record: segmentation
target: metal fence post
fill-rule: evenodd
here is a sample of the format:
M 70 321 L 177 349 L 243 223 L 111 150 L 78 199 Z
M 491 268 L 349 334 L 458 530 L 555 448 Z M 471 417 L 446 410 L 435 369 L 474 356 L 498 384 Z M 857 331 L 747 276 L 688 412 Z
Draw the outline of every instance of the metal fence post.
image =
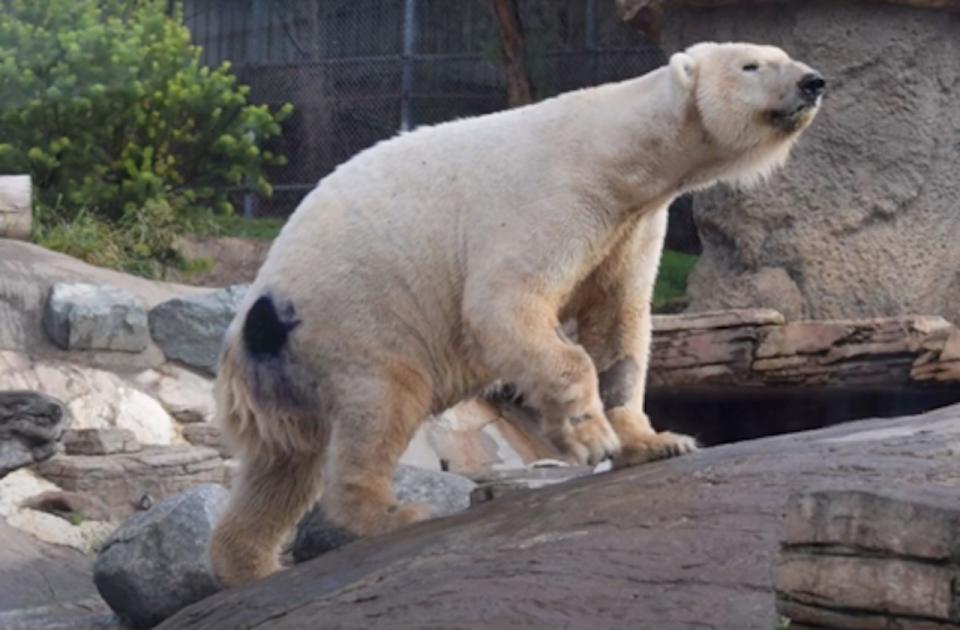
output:
M 267 35 L 269 27 L 267 23 L 268 13 L 264 0 L 250 0 L 251 18 L 251 24 L 247 34 L 246 62 L 251 65 L 266 62 Z M 243 196 L 243 217 L 248 220 L 255 218 L 257 213 L 258 199 L 254 192 L 248 190 Z M 250 185 L 249 178 L 244 183 Z
M 247 34 L 248 38 L 247 43 L 246 58 L 247 64 L 255 64 L 267 62 L 266 56 L 269 25 L 267 22 L 268 11 L 264 0 L 250 0 L 251 4 L 251 25 Z
M 402 51 L 401 99 L 400 106 L 400 128 L 404 131 L 411 129 L 413 125 L 412 99 L 414 84 L 414 57 L 416 50 L 417 31 L 416 8 L 417 0 L 404 0 Z
M 597 7 L 596 0 L 585 0 L 585 49 L 588 56 L 589 54 L 589 70 L 590 74 L 589 79 L 590 85 L 596 85 L 598 82 L 598 47 L 597 20 Z

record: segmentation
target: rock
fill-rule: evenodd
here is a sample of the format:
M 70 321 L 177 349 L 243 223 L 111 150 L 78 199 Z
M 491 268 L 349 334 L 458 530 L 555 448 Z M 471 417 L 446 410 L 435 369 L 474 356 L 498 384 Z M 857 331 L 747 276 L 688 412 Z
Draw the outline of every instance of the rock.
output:
M 48 459 L 56 453 L 69 417 L 61 403 L 53 398 L 37 392 L 27 391 L 0 391 L 0 478 L 18 468 Z
M 955 141 L 960 118 L 955 95 L 960 86 L 954 42 L 960 37 L 960 22 L 933 8 L 956 10 L 957 1 L 919 0 L 879 3 L 858 1 L 810 3 L 781 1 L 759 11 L 753 1 L 731 0 L 722 3 L 634 0 L 632 5 L 647 5 L 645 15 L 662 14 L 661 43 L 668 54 L 699 40 L 768 41 L 781 43 L 794 57 L 814 64 L 830 81 L 829 95 L 816 121 L 797 146 L 785 170 L 749 192 L 718 188 L 694 196 L 695 213 L 704 251 L 687 285 L 692 310 L 744 307 L 773 307 L 792 317 L 831 319 L 903 316 L 916 313 L 936 314 L 960 324 L 960 225 L 955 218 L 960 186 L 955 163 L 943 149 Z M 877 99 L 877 86 L 891 86 Z
M 232 453 L 229 447 L 225 444 L 219 427 L 210 423 L 194 423 L 186 425 L 183 429 L 183 435 L 185 440 L 191 444 L 197 446 L 205 446 L 217 450 L 221 457 L 231 457 Z
M 135 453 L 94 456 L 57 456 L 43 463 L 36 469 L 40 474 L 63 489 L 96 496 L 105 502 L 112 512 L 120 516 L 126 516 L 138 509 L 145 494 L 153 500 L 160 500 L 173 496 L 199 484 L 211 484 L 229 485 L 231 466 L 212 449 L 192 446 L 160 447 L 152 446 Z
M 39 623 L 43 618 L 56 615 L 64 609 L 70 609 L 75 619 L 82 612 L 73 606 L 73 602 L 83 602 L 89 606 L 98 599 L 92 580 L 92 561 L 79 552 L 62 546 L 43 543 L 12 527 L 0 519 L 0 583 L 0 626 L 6 630 L 32 630 L 62 627 Z
M 116 287 L 78 283 L 57 282 L 51 289 L 44 315 L 44 325 L 48 335 L 57 345 L 66 350 L 102 350 L 140 352 L 147 349 L 149 342 L 146 311 L 142 303 L 131 292 Z
M 97 594 L 92 597 L 69 602 L 15 609 L 7 611 L 0 611 L 0 626 L 6 630 L 129 630 L 127 626 L 114 614 Z
M 253 282 L 268 253 L 272 241 L 230 237 L 203 237 L 190 235 L 178 239 L 177 247 L 187 259 L 208 259 L 213 263 L 209 268 L 198 272 L 194 271 L 189 274 L 190 283 L 209 287 L 214 286 L 223 286 Z
M 72 522 L 80 522 L 85 520 L 110 521 L 111 515 L 107 506 L 94 496 L 59 490 L 55 491 L 47 491 L 31 497 L 22 503 L 22 507 L 52 514 Z
M 149 313 L 150 331 L 153 338 L 161 348 L 168 359 L 178 361 L 192 367 L 214 373 L 224 333 L 234 318 L 249 285 L 235 285 L 230 287 L 201 295 L 173 299 L 155 307 Z
M 484 475 L 472 477 L 477 485 L 470 494 L 470 504 L 475 505 L 522 491 L 541 488 L 591 474 L 593 470 L 589 467 L 564 465 L 553 467 L 537 467 L 515 470 L 493 471 Z
M 0 350 L 0 389 L 26 389 L 39 391 L 63 401 L 73 417 L 71 429 L 121 428 L 131 430 L 141 444 L 171 444 L 179 439 L 172 419 L 156 400 L 131 385 L 118 375 L 98 369 L 56 361 L 37 361 L 24 354 Z
M 25 501 L 42 493 L 60 491 L 59 487 L 37 475 L 34 471 L 27 469 L 21 469 L 12 473 L 0 480 L 0 518 L 9 520 L 11 516 L 21 509 Z
M 32 184 L 30 175 L 1 175 L 0 180 L 0 238 L 20 239 L 26 241 L 30 240 L 32 231 Z
M 205 289 L 149 280 L 115 271 L 90 265 L 65 255 L 47 250 L 30 243 L 0 239 L 0 348 L 29 354 L 36 359 L 77 361 L 88 365 L 126 371 L 143 370 L 164 363 L 163 353 L 152 342 L 143 353 L 105 351 L 64 351 L 51 341 L 44 330 L 43 317 L 51 287 L 58 282 L 79 282 L 113 286 L 129 291 L 148 308 L 175 297 L 200 293 Z
M 773 595 L 773 569 L 784 528 L 783 505 L 791 494 L 833 484 L 910 493 L 920 490 L 948 494 L 958 506 L 960 405 L 915 417 L 871 420 L 709 449 L 678 458 L 587 477 L 497 499 L 448 518 L 421 523 L 381 537 L 360 541 L 296 566 L 269 579 L 217 594 L 184 610 L 161 625 L 160 629 L 192 630 L 263 626 L 275 629 L 309 627 L 322 618 L 342 628 L 466 627 L 673 628 L 711 627 L 750 630 L 771 630 L 779 618 Z M 926 537 L 928 519 L 898 521 L 903 534 L 917 541 Z M 939 529 L 932 529 L 930 539 L 937 540 Z
M 482 399 L 472 399 L 464 402 L 425 422 L 421 429 L 425 435 L 426 442 L 448 471 L 468 476 L 496 469 L 517 469 L 539 459 L 557 457 L 558 452 L 535 428 L 524 410 L 510 404 L 497 405 L 497 401 Z
M 398 501 L 402 503 L 414 502 L 427 504 L 431 507 L 433 518 L 458 513 L 470 506 L 470 495 L 476 484 L 470 480 L 455 474 L 417 468 L 401 464 L 397 467 L 394 477 L 394 491 Z M 294 560 L 300 562 L 310 559 L 351 541 L 353 537 L 348 533 L 330 524 L 326 519 L 319 504 L 300 521 L 292 549 Z
M 187 369 L 171 364 L 166 364 L 156 369 L 145 371 L 138 375 L 135 380 L 144 390 L 158 400 L 167 412 L 181 423 L 209 422 L 213 420 L 215 412 L 215 405 L 212 380 L 197 374 Z
M 97 558 L 94 568 L 94 581 L 100 594 L 115 612 L 135 627 L 151 627 L 184 607 L 217 592 L 219 586 L 210 565 L 207 548 L 215 522 L 224 509 L 228 496 L 228 492 L 218 485 L 203 485 L 161 502 L 148 511 L 134 516 L 118 528 L 105 543 Z
M 69 519 L 32 508 L 30 504 L 36 497 L 46 495 L 51 496 L 62 491 L 59 487 L 36 475 L 33 471 L 21 469 L 0 480 L 0 517 L 9 525 L 43 542 L 72 548 L 85 553 L 95 550 L 111 531 L 113 526 L 104 521 L 75 518 Z M 88 497 L 92 501 L 96 501 L 92 497 Z
M 960 565 L 960 509 L 956 492 L 898 491 L 834 488 L 794 495 L 787 505 L 784 538 L 774 577 L 779 611 L 794 624 L 834 628 L 939 627 L 952 626 L 960 622 L 960 602 L 954 586 Z
M 142 448 L 132 431 L 126 429 L 108 428 L 106 429 L 74 429 L 66 431 L 63 439 L 65 454 L 70 455 L 104 455 L 114 453 L 128 453 L 138 451 Z
M 960 331 L 941 317 L 912 316 L 891 318 L 786 322 L 776 311 L 758 310 L 687 314 L 679 316 L 655 316 L 649 384 L 650 389 L 693 387 L 708 385 L 819 387 L 828 384 L 832 387 L 927 387 L 928 383 L 960 383 Z
M 803 319 L 809 314 L 805 296 L 797 284 L 782 267 L 765 267 L 756 271 L 745 271 L 734 278 L 720 277 L 727 272 L 727 268 L 713 268 L 705 266 L 690 277 L 694 280 L 689 295 L 702 295 L 704 288 L 711 282 L 723 282 L 728 291 L 722 294 L 713 292 L 708 299 L 702 299 L 693 303 L 690 310 L 694 312 L 753 307 L 775 307 L 788 319 Z

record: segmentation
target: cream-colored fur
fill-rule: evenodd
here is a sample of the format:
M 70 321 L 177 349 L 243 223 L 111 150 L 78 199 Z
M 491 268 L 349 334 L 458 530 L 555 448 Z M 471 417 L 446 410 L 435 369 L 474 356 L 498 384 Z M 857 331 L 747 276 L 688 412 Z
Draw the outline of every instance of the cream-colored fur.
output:
M 323 488 L 321 504 L 331 522 L 362 537 L 383 532 L 424 517 L 422 506 L 396 506 L 391 486 L 393 468 L 422 419 L 468 396 L 497 378 L 513 383 L 541 413 L 544 432 L 574 461 L 590 464 L 610 455 L 621 466 L 693 451 L 695 442 L 686 436 L 654 432 L 642 408 L 650 334 L 650 302 L 666 228 L 668 205 L 677 195 L 721 181 L 751 184 L 784 162 L 795 139 L 812 119 L 820 100 L 803 107 L 797 81 L 812 70 L 773 47 L 707 43 L 674 55 L 667 66 L 636 79 L 578 91 L 520 109 L 418 129 L 377 145 L 343 164 L 303 200 L 275 243 L 227 337 L 218 377 L 219 416 L 243 463 L 228 510 L 216 529 L 212 545 L 214 567 L 225 584 L 241 583 L 274 572 L 278 542 Z M 252 304 L 265 296 L 288 325 L 278 353 L 252 353 L 243 337 Z M 570 317 L 578 321 L 578 344 L 566 339 L 559 324 Z

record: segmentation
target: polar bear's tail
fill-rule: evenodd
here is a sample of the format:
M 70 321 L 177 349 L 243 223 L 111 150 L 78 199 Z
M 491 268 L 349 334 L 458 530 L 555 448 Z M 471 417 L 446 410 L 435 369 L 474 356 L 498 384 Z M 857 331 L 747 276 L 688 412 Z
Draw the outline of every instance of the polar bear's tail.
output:
M 273 298 L 267 294 L 258 298 L 248 309 L 238 330 L 237 321 L 228 332 L 220 358 L 216 386 L 218 422 L 229 443 L 236 449 L 249 453 L 290 453 L 321 448 L 325 442 L 325 422 L 317 416 L 319 409 L 315 387 L 310 385 L 303 369 L 291 347 L 290 338 L 292 332 L 300 323 L 291 304 L 279 311 Z

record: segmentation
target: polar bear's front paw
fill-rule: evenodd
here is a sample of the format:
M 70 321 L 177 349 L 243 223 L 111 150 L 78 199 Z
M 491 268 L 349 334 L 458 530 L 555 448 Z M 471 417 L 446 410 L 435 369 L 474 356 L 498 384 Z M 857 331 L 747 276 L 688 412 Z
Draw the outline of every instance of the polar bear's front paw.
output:
M 621 450 L 620 440 L 608 421 L 603 415 L 591 414 L 586 414 L 582 416 L 566 419 L 558 429 L 550 433 L 548 437 L 561 452 L 573 459 L 575 463 L 592 466 L 607 458 L 616 456 Z
M 634 437 L 631 441 L 625 442 L 619 455 L 614 458 L 614 468 L 620 468 L 635 465 L 657 460 L 670 458 L 690 453 L 698 450 L 697 442 L 693 437 L 666 431 L 658 433 Z

